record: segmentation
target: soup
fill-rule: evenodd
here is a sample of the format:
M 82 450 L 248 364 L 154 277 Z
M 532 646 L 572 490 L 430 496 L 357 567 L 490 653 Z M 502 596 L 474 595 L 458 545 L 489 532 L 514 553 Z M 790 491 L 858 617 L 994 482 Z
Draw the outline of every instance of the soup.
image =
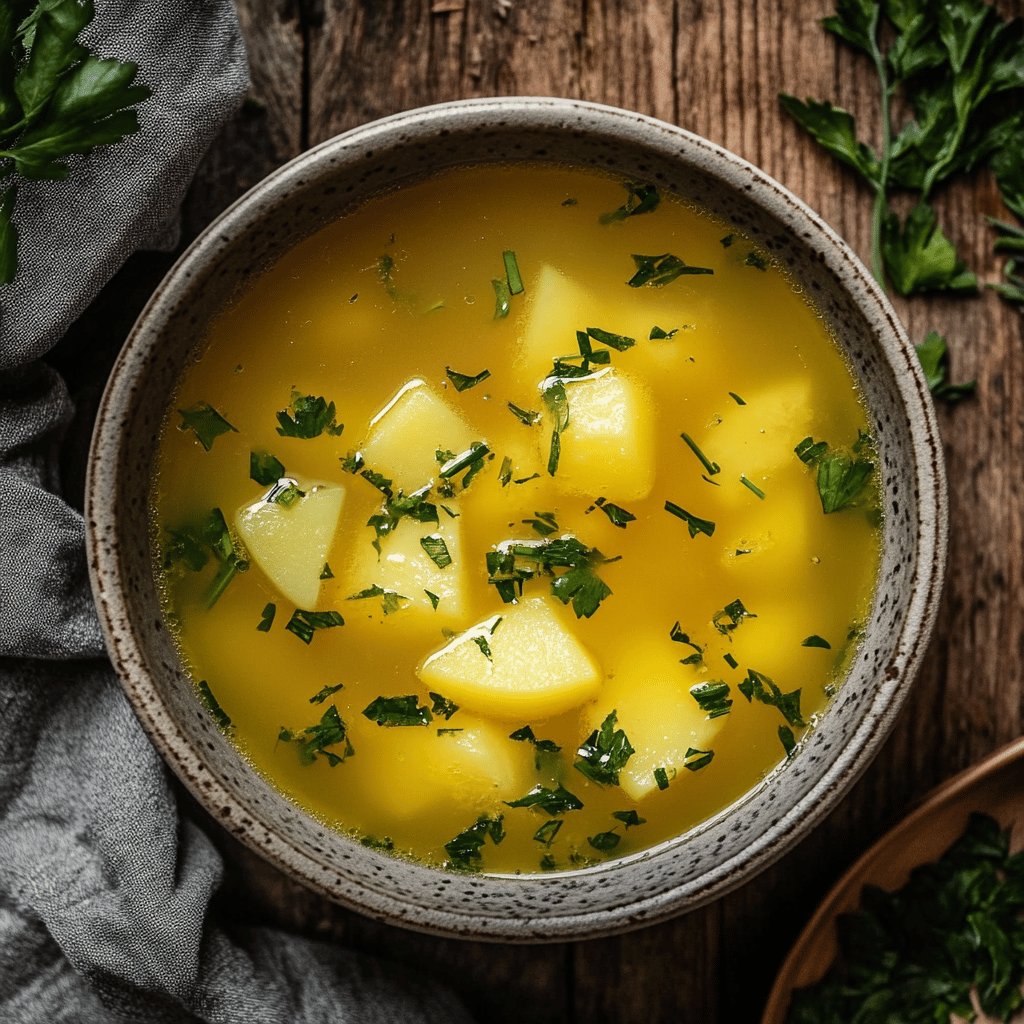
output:
M 373 199 L 292 249 L 216 320 L 167 413 L 152 490 L 156 563 L 168 623 L 204 703 L 251 764 L 308 813 L 369 845 L 447 868 L 509 872 L 563 871 L 631 853 L 682 833 L 732 803 L 798 750 L 800 740 L 845 674 L 869 609 L 879 560 L 880 516 L 872 441 L 854 380 L 820 316 L 769 254 L 732 228 L 655 186 L 559 166 L 461 168 Z

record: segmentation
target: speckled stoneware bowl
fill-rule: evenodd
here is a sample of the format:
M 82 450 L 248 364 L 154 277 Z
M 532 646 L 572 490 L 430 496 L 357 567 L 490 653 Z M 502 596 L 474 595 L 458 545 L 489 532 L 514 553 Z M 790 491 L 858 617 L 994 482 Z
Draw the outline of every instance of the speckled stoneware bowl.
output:
M 813 212 L 763 172 L 700 137 L 634 113 L 573 101 L 549 99 L 490 99 L 419 109 L 361 127 L 313 149 L 264 180 L 203 233 L 170 272 L 139 319 L 112 373 L 93 441 L 87 496 L 90 570 L 111 657 L 144 728 L 182 780 L 217 820 L 283 870 L 343 904 L 392 922 L 443 934 L 511 941 L 538 941 L 588 937 L 640 926 L 707 902 L 755 875 L 815 826 L 860 775 L 888 733 L 906 694 L 932 627 L 943 573 L 946 526 L 942 454 L 930 398 L 912 348 L 887 302 L 855 255 Z M 207 324 L 255 276 L 294 244 L 372 195 L 459 163 L 553 161 L 602 168 L 693 200 L 740 228 L 791 268 L 834 331 L 864 392 L 878 445 L 886 516 L 881 572 L 866 638 L 848 678 L 795 758 L 726 810 L 685 835 L 639 853 L 577 872 L 527 876 L 455 874 L 390 858 L 333 832 L 296 807 L 250 768 L 200 705 L 165 626 L 151 568 L 149 486 L 161 422 L 178 377 L 202 343 Z

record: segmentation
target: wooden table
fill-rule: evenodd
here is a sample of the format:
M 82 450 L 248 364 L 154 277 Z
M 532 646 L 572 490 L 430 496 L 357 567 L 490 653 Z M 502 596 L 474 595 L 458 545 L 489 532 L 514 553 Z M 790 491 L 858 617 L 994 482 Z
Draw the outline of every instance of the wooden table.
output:
M 968 300 L 920 300 L 896 305 L 916 340 L 934 325 L 953 341 L 956 379 L 979 379 L 977 400 L 939 413 L 950 473 L 950 572 L 935 639 L 896 729 L 865 777 L 822 826 L 776 866 L 714 905 L 667 923 L 612 939 L 530 948 L 439 940 L 376 924 L 307 892 L 209 824 L 230 865 L 221 901 L 236 920 L 276 925 L 414 965 L 457 989 L 481 1022 L 689 1022 L 737 1024 L 757 1021 L 776 969 L 817 902 L 845 867 L 931 787 L 1019 734 L 1024 710 L 1024 485 L 1024 319 L 990 293 Z M 240 193 L 300 150 L 363 122 L 417 105 L 470 96 L 533 94 L 578 97 L 636 109 L 701 133 L 762 167 L 814 207 L 866 258 L 870 201 L 865 189 L 803 136 L 777 107 L 778 91 L 831 99 L 853 111 L 866 131 L 876 129 L 874 76 L 864 61 L 836 46 L 817 24 L 833 8 L 824 0 L 276 0 L 238 0 L 254 81 L 252 96 L 207 155 L 185 206 L 183 240 L 188 240 Z M 88 426 L 107 369 L 141 305 L 171 262 L 165 254 L 135 256 L 81 321 L 54 359 L 76 392 L 81 428 L 66 450 L 67 478 L 80 486 Z M 1003 215 L 994 182 L 986 175 L 941 194 L 939 212 L 969 264 L 991 281 L 996 265 L 982 214 Z M 1000 4 L 1006 14 L 1024 14 L 1024 0 Z

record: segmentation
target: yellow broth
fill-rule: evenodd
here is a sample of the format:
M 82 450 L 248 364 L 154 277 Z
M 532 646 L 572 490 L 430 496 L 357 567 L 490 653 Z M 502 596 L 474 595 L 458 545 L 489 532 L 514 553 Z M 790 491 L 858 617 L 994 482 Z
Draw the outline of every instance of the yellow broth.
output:
M 655 210 L 605 222 L 628 198 L 622 182 L 587 170 L 533 166 L 458 169 L 375 199 L 291 249 L 212 325 L 201 353 L 183 376 L 163 432 L 152 494 L 158 570 L 167 616 L 185 663 L 231 721 L 227 732 L 250 763 L 299 805 L 333 827 L 430 864 L 453 863 L 444 846 L 481 818 L 503 821 L 455 849 L 454 865 L 510 872 L 566 869 L 633 852 L 684 832 L 743 795 L 787 756 L 781 737 L 814 720 L 850 661 L 870 603 L 879 560 L 880 530 L 875 474 L 851 507 L 824 515 L 814 468 L 793 452 L 807 435 L 848 453 L 868 424 L 850 369 L 802 289 L 748 240 L 705 212 L 665 195 Z M 413 707 L 432 708 L 417 667 L 463 629 L 511 610 L 488 579 L 485 556 L 505 539 L 542 540 L 528 520 L 553 512 L 557 539 L 569 535 L 611 560 L 592 571 L 613 591 L 588 618 L 551 596 L 552 575 L 526 580 L 523 598 L 546 596 L 554 623 L 597 667 L 596 695 L 556 713 L 526 717 L 519 704 L 495 694 L 491 708 L 432 715 L 429 725 L 381 726 L 363 713 L 378 697 L 414 696 Z M 348 599 L 380 582 L 369 519 L 381 510 L 383 493 L 340 461 L 360 449 L 389 399 L 415 378 L 458 415 L 492 454 L 464 491 L 444 500 L 438 526 L 401 521 L 399 531 L 460 530 L 453 578 L 461 595 L 430 608 L 420 590 L 385 616 L 383 598 Z M 219 507 L 235 537 L 235 511 L 258 501 L 269 489 L 250 478 L 250 451 L 272 453 L 306 492 L 315 482 L 344 489 L 344 502 L 315 609 L 339 611 L 345 625 L 316 630 L 308 644 L 285 627 L 295 610 L 256 563 L 233 577 L 212 607 L 206 606 L 217 557 L 195 572 L 181 562 L 172 534 Z M 626 416 L 624 440 L 573 436 L 573 384 L 566 385 L 571 420 L 561 436 L 563 450 L 597 443 L 606 477 L 592 494 L 575 474 L 572 494 L 548 468 L 553 420 L 538 386 L 555 357 L 578 352 L 576 331 L 594 327 L 636 340 L 623 352 L 594 341 L 611 359 L 590 369 L 630 380 L 635 413 L 649 424 L 645 444 Z M 629 702 L 641 704 L 631 718 L 688 722 L 705 741 L 636 799 L 612 781 L 597 782 L 580 771 L 577 750 L 612 710 L 636 751 L 628 761 L 663 767 L 630 731 Z M 334 401 L 343 432 L 303 438 L 280 435 L 276 413 L 287 410 L 294 392 Z M 627 287 L 637 268 L 631 254 L 673 254 L 714 274 L 684 274 L 661 286 Z M 206 450 L 176 411 L 206 402 L 233 425 Z M 353 752 L 342 741 L 302 759 L 302 732 L 335 707 Z M 550 815 L 538 808 L 507 806 L 536 785 L 567 790 L 584 806 Z M 514 251 L 524 287 L 497 319 L 492 279 L 506 281 L 504 250 Z M 729 711 L 710 722 L 689 690 L 713 680 L 729 684 Z M 800 690 L 799 715 L 781 710 L 766 683 L 749 701 L 740 688 L 752 668 L 787 694 Z M 475 769 L 463 770 L 450 754 L 474 721 L 482 730 Z M 400 443 L 433 454 L 441 439 L 415 428 Z M 562 749 L 552 754 L 509 736 L 525 726 Z M 710 536 L 665 510 L 667 501 L 714 525 Z M 601 497 L 636 517 L 620 527 L 595 502 Z M 445 368 L 488 378 L 459 392 Z M 521 422 L 507 403 L 544 414 L 536 426 Z M 502 783 L 489 778 L 479 759 L 502 766 Z M 722 611 L 738 598 L 748 613 L 734 620 Z M 521 679 L 550 659 L 533 651 Z M 276 605 L 273 624 L 257 630 L 267 603 Z M 717 472 L 712 474 L 681 436 L 685 433 Z M 399 533 L 380 539 L 384 557 Z M 511 458 L 511 478 L 503 486 L 504 457 Z M 310 698 L 342 683 L 319 704 Z

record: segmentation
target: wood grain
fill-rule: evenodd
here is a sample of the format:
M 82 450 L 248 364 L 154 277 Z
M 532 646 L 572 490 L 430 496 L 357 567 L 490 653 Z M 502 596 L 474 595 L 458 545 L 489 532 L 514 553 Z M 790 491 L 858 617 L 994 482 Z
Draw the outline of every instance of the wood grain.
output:
M 896 303 L 915 340 L 935 326 L 952 340 L 956 377 L 979 379 L 978 399 L 959 408 L 939 410 L 950 476 L 951 564 L 937 634 L 896 730 L 866 775 L 821 827 L 775 867 L 709 908 L 630 935 L 571 946 L 532 948 L 462 944 L 415 935 L 365 920 L 306 892 L 210 826 L 230 865 L 222 902 L 238 920 L 268 923 L 355 946 L 428 971 L 455 986 L 481 1021 L 737 1024 L 758 1019 L 775 972 L 816 903 L 849 864 L 931 787 L 1019 734 L 1024 716 L 1024 535 L 1024 351 L 1021 316 L 990 293 L 974 299 Z M 778 91 L 829 99 L 853 111 L 867 134 L 878 132 L 873 74 L 863 60 L 832 42 L 818 23 L 832 9 L 825 0 L 252 0 L 238 0 L 255 81 L 251 100 L 210 151 L 185 208 L 184 238 L 190 237 L 243 190 L 300 149 L 370 119 L 422 104 L 464 97 L 514 93 L 570 96 L 631 107 L 700 133 L 762 166 L 822 214 L 864 257 L 868 253 L 869 199 L 863 187 L 808 140 L 777 108 Z M 939 212 L 969 263 L 990 281 L 998 275 L 983 214 L 1000 212 L 992 180 L 979 176 L 940 195 Z M 140 256 L 118 278 L 124 325 L 152 286 L 159 263 Z M 1006 14 L 1024 14 L 1024 0 L 999 4 Z M 96 330 L 103 317 L 95 312 L 82 331 Z

